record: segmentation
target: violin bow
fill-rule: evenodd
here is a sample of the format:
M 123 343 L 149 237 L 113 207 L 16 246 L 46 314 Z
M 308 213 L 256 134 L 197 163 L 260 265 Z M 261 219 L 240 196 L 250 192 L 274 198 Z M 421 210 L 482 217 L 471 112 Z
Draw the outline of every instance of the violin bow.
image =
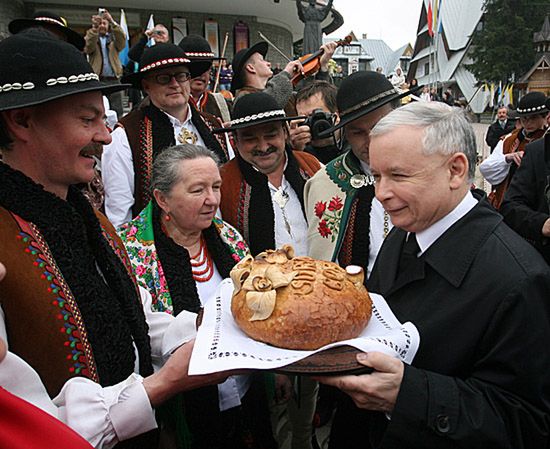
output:
M 265 36 L 262 32 L 258 32 L 259 36 L 265 41 L 283 57 L 287 62 L 291 62 L 292 60 L 281 50 Z
M 216 93 L 219 83 L 221 69 L 222 65 L 220 60 L 218 64 L 217 72 L 214 86 L 213 91 L 213 93 Z M 227 31 L 225 34 L 224 43 L 222 51 L 221 57 L 224 58 L 226 50 L 229 34 Z

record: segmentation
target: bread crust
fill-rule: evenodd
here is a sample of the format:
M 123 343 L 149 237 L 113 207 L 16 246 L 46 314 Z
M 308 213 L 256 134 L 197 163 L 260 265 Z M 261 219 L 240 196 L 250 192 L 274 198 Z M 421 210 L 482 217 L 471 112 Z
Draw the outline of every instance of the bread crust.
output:
M 232 298 L 231 311 L 238 325 L 251 338 L 282 348 L 304 350 L 314 350 L 327 344 L 357 337 L 367 325 L 372 313 L 372 302 L 363 284 L 364 275 L 360 266 L 345 270 L 335 263 L 316 260 L 306 257 L 292 257 L 293 250 L 287 246 L 281 250 L 262 253 L 254 261 L 250 258 L 235 267 L 235 273 L 241 276 L 241 286 L 232 271 L 232 277 L 236 287 Z M 276 280 L 285 278 L 289 283 L 276 289 L 274 307 L 266 319 L 256 319 L 255 302 L 250 307 L 250 292 L 253 284 L 269 289 L 263 281 L 275 280 L 275 285 L 281 284 Z M 266 303 L 275 295 L 271 294 L 265 296 Z

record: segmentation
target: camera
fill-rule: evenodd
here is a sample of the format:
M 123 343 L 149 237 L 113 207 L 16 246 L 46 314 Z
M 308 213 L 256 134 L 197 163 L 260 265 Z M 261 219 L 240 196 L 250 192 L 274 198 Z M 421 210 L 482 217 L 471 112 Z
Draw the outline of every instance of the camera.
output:
M 320 140 L 319 134 L 330 128 L 334 125 L 334 113 L 326 112 L 321 109 L 315 109 L 307 118 L 302 124 L 309 126 L 311 135 L 313 140 Z M 325 138 L 330 137 L 332 134 L 322 137 Z
M 106 10 L 105 8 L 99 8 L 98 11 L 98 15 L 102 17 L 105 14 Z

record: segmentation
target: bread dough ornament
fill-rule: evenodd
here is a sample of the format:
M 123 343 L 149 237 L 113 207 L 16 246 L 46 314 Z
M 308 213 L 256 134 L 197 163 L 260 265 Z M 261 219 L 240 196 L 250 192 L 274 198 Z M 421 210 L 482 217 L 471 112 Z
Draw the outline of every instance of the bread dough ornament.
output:
M 363 268 L 356 266 L 349 266 L 345 269 L 332 262 L 317 260 L 307 257 L 294 257 L 294 251 L 291 245 L 285 245 L 282 249 L 265 251 L 254 257 L 248 256 L 235 266 L 231 272 L 234 289 L 232 297 L 231 310 L 235 320 L 241 329 L 252 338 L 281 348 L 303 350 L 314 350 L 331 343 L 357 337 L 367 325 L 372 313 L 372 302 L 363 284 L 364 278 Z

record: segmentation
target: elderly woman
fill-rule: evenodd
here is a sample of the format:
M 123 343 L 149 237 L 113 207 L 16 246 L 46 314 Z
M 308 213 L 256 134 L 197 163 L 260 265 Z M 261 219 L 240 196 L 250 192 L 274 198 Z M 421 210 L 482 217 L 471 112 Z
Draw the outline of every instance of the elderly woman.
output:
M 232 267 L 248 253 L 248 249 L 239 233 L 232 227 L 215 216 L 220 203 L 221 178 L 219 173 L 217 156 L 209 150 L 199 146 L 188 144 L 169 147 L 158 155 L 153 165 L 151 183 L 153 199 L 137 217 L 120 228 L 119 233 L 125 244 L 139 283 L 151 293 L 153 310 L 175 315 L 182 313 L 197 313 L 213 295 L 219 283 L 228 276 Z M 180 447 L 203 448 L 245 448 L 247 439 L 268 441 L 253 447 L 272 447 L 265 393 L 260 382 L 253 382 L 252 376 L 232 376 L 222 384 L 197 390 L 183 396 L 183 404 L 186 425 L 176 425 Z M 164 415 L 166 419 L 176 421 L 174 413 L 181 414 L 182 407 L 177 406 Z M 191 437 L 185 430 L 190 429 Z

